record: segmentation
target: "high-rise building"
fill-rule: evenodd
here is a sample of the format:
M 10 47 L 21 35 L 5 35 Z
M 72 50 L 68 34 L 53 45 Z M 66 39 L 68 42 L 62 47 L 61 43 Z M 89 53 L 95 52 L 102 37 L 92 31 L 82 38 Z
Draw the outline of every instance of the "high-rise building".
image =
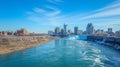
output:
M 61 29 L 61 33 L 63 36 L 64 32 L 64 29 Z
M 120 37 L 120 30 L 118 31 L 116 31 L 115 34 L 117 37 Z
M 108 28 L 108 32 L 112 32 L 112 28 Z
M 78 35 L 78 27 L 74 27 L 74 34 L 77 35 Z
M 67 24 L 64 24 L 64 34 L 67 34 Z
M 55 29 L 55 34 L 59 34 L 60 33 L 60 29 L 61 28 L 57 27 Z
M 94 25 L 93 27 L 92 23 L 88 23 L 86 29 L 86 33 L 89 34 L 94 34 Z

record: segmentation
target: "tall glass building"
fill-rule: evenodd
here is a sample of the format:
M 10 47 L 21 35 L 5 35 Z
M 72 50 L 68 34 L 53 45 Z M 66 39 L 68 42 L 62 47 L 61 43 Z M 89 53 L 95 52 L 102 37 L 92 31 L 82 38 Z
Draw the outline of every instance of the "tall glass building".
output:
M 93 27 L 92 23 L 88 23 L 86 29 L 86 33 L 89 34 L 94 34 L 94 25 Z
M 65 24 L 64 25 L 64 34 L 67 34 L 67 26 L 69 25 Z

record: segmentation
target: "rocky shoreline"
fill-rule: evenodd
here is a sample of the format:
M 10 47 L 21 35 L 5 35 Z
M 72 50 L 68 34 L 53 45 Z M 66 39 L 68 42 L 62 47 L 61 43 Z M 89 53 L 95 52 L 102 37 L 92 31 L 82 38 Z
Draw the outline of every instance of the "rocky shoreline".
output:
M 113 37 L 101 36 L 87 36 L 87 40 L 90 41 L 91 41 L 101 44 L 110 46 L 116 49 L 120 50 L 120 37 Z
M 4 37 L 0 37 L 0 55 L 1 55 L 13 52 L 20 50 L 21 50 L 32 47 L 43 44 L 44 43 L 52 40 L 57 39 L 57 38 L 46 36 L 8 36 Z

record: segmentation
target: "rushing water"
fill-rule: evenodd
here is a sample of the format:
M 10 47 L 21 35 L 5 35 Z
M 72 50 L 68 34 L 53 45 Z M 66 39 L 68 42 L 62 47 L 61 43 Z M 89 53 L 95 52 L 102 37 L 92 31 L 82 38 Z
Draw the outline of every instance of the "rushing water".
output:
M 0 56 L 0 67 L 120 67 L 120 51 L 114 49 L 110 47 L 98 44 L 85 41 L 79 40 L 63 39 L 58 39 L 60 40 L 55 40 L 48 43 L 46 43 L 42 45 L 31 48 L 24 50 L 19 51 L 12 53 Z

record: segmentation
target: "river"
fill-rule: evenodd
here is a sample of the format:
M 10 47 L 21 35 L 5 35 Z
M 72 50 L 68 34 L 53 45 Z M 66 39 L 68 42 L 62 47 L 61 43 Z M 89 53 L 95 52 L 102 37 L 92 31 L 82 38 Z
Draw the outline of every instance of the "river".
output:
M 56 40 L 46 43 L 43 44 L 35 47 L 19 51 L 18 51 L 11 53 L 3 55 L 0 56 L 0 67 L 120 67 L 120 51 L 108 46 L 102 45 L 96 43 L 80 40 L 64 38 Z

